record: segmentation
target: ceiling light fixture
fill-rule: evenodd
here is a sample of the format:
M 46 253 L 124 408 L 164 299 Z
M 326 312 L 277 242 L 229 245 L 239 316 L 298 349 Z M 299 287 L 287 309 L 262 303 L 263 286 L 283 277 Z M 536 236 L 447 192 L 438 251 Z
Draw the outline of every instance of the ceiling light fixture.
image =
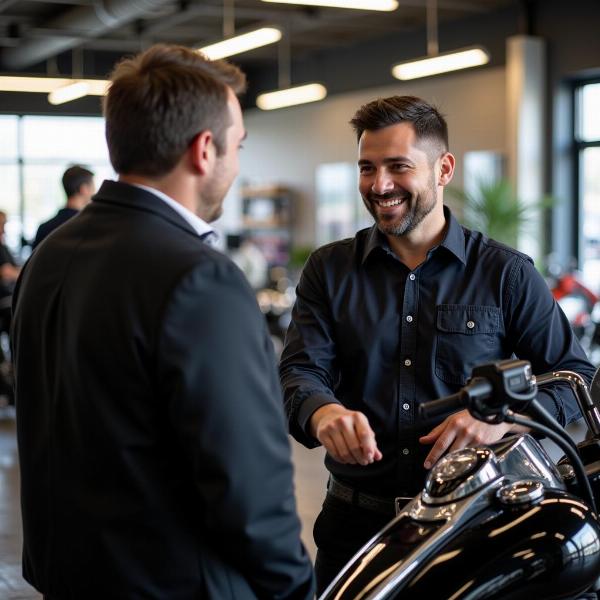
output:
M 282 34 L 279 29 L 271 27 L 265 27 L 251 31 L 247 33 L 238 35 L 198 49 L 209 59 L 214 60 L 238 54 L 276 42 L 281 39 Z
M 235 0 L 223 0 L 223 40 L 210 45 L 198 49 L 203 54 L 210 60 L 215 60 L 242 53 L 277 42 L 281 39 L 282 35 L 281 30 L 275 27 L 264 27 L 250 31 L 235 36 Z
M 41 76 L 0 76 L 0 91 L 5 92 L 49 93 L 74 83 L 72 79 L 66 78 L 45 77 Z M 101 96 L 105 94 L 111 81 L 105 80 L 82 79 L 77 81 L 81 83 L 85 83 L 88 87 L 87 94 Z
M 480 47 L 473 47 L 467 49 L 439 54 L 432 57 L 427 57 L 395 65 L 391 68 L 393 76 L 401 80 L 409 80 L 438 74 L 482 65 L 488 63 L 490 58 L 486 50 Z
M 319 101 L 325 98 L 327 94 L 327 90 L 323 85 L 316 83 L 312 83 L 266 93 L 259 95 L 257 99 L 257 106 L 263 110 L 271 110 L 311 102 Z
M 384 11 L 392 11 L 398 8 L 398 0 L 263 0 L 263 2 L 301 5 L 310 6 L 318 6 L 340 8 L 365 10 Z
M 427 0 L 427 56 L 417 59 L 396 64 L 392 68 L 392 75 L 396 78 L 402 80 L 409 80 L 483 65 L 489 63 L 490 55 L 484 48 L 477 46 L 470 47 L 439 54 L 437 31 L 437 0 Z
M 279 45 L 278 66 L 279 70 L 278 77 L 279 89 L 274 91 L 261 94 L 257 97 L 256 103 L 258 107 L 263 110 L 272 110 L 307 103 L 319 101 L 325 98 L 327 94 L 327 90 L 322 84 L 316 83 L 310 83 L 291 87 L 291 38 L 290 23 L 288 23 L 283 40 Z
M 65 103 L 88 95 L 89 91 L 89 85 L 83 81 L 74 81 L 74 82 L 58 88 L 52 91 L 48 95 L 48 101 L 50 104 L 57 105 Z

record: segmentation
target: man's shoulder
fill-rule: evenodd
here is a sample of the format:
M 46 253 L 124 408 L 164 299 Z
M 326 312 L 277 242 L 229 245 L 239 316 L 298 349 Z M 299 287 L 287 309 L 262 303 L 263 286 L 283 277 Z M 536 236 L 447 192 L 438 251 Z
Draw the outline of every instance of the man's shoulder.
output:
M 532 258 L 526 254 L 504 243 L 491 238 L 479 231 L 469 229 L 463 226 L 462 228 L 465 235 L 465 243 L 467 254 L 476 258 L 481 258 L 485 257 L 502 263 L 513 262 L 528 262 L 533 264 Z
M 352 237 L 337 240 L 321 246 L 314 251 L 312 255 L 321 258 L 329 258 L 333 257 L 346 258 L 352 258 L 360 256 L 371 230 L 370 227 L 359 231 Z

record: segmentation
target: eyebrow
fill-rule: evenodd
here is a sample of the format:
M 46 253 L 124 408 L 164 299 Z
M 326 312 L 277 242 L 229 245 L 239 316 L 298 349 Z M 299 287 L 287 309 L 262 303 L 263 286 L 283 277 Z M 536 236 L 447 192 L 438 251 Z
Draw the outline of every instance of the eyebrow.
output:
M 406 157 L 402 156 L 396 156 L 394 157 L 387 157 L 383 159 L 383 164 L 387 164 L 399 162 L 403 162 L 411 164 L 415 163 L 410 159 Z M 372 161 L 365 159 L 361 159 L 358 161 L 358 165 L 367 165 L 372 164 Z

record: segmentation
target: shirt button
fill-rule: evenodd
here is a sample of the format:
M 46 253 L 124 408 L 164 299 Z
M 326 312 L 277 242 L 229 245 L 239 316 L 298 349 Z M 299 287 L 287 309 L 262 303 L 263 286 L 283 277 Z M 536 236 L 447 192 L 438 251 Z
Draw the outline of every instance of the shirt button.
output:
M 417 278 L 416 277 L 412 272 L 409 276 L 409 278 L 412 282 L 413 281 Z
M 475 327 L 475 322 L 471 320 L 466 323 L 467 328 L 472 329 Z
M 413 317 L 410 315 L 409 314 L 406 318 L 406 320 L 409 324 L 410 323 L 413 321 Z
M 410 367 L 412 365 L 412 361 L 411 360 L 407 358 L 406 360 L 405 358 L 404 364 L 405 366 Z
M 403 455 L 407 455 L 409 454 L 409 450 L 408 448 L 404 448 L 402 451 Z
M 408 403 L 404 403 L 403 405 L 403 409 L 405 410 L 409 410 L 410 409 L 410 405 Z

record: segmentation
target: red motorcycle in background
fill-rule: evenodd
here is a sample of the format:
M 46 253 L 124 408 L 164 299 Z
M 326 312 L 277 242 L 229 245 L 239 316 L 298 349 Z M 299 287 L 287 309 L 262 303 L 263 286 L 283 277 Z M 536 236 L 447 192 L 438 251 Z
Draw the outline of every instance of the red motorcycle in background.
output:
M 553 265 L 549 265 L 550 276 L 549 285 L 553 295 L 567 317 L 577 337 L 592 363 L 596 366 L 600 365 L 600 297 L 583 283 L 580 272 L 573 268 L 566 270 Z

